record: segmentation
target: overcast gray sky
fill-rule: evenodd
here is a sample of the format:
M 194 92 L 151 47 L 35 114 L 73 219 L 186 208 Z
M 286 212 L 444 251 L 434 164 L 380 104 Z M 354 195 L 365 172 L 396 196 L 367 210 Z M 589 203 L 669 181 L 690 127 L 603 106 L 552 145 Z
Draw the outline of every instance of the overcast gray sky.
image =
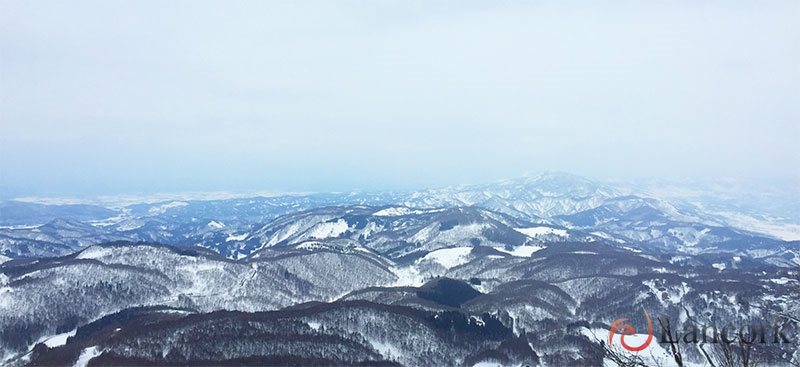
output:
M 760 177 L 798 179 L 800 172 L 800 1 L 665 1 L 549 2 L 277 1 L 1 1 L 0 6 L 0 185 L 4 195 L 82 195 L 217 190 L 331 190 L 408 188 L 494 180 L 542 170 L 559 170 L 600 178 Z

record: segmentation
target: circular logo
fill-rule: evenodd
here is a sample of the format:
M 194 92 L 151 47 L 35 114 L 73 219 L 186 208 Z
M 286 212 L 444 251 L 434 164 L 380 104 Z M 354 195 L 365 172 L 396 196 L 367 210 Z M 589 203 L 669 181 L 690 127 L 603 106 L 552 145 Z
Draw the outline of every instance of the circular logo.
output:
M 625 336 L 637 334 L 632 325 L 622 323 L 628 320 L 628 318 L 621 318 L 614 321 L 611 325 L 609 332 L 608 340 L 609 348 L 612 344 L 614 335 L 620 335 L 620 343 L 624 349 L 633 352 L 638 352 L 644 350 L 651 342 L 653 338 L 653 331 L 652 322 L 649 315 L 643 306 L 642 309 L 646 319 L 648 328 L 647 338 L 640 346 L 631 346 L 626 343 Z

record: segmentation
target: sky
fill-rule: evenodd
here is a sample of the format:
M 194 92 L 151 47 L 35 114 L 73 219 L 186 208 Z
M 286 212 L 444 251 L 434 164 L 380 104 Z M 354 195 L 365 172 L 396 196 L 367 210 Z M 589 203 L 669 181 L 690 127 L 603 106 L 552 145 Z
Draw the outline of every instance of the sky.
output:
M 631 179 L 649 177 L 670 179 L 727 177 L 800 180 L 800 1 L 524 1 L 0 1 L 0 198 L 35 195 L 75 196 L 194 191 L 324 191 L 402 189 L 491 181 L 546 170 L 559 170 L 596 178 Z

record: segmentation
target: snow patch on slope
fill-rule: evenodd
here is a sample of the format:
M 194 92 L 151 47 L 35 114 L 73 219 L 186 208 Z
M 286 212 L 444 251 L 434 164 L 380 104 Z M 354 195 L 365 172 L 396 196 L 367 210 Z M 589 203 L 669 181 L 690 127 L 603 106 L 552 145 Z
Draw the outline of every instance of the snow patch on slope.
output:
M 241 241 L 245 240 L 248 236 L 247 232 L 243 234 L 239 235 L 230 234 L 226 239 L 226 242 L 235 241 Z
M 153 215 L 157 215 L 165 213 L 169 209 L 181 207 L 190 205 L 188 202 L 178 201 L 174 201 L 157 206 L 152 207 L 148 210 L 148 214 Z
M 208 227 L 216 229 L 220 229 L 225 227 L 225 224 L 214 220 L 211 220 L 207 225 Z
M 508 250 L 504 247 L 495 247 L 496 250 L 502 252 L 509 254 L 516 257 L 531 257 L 533 253 L 545 248 L 541 246 L 529 245 L 524 245 L 511 249 L 513 250 Z
M 408 241 L 418 243 L 429 244 L 433 243 L 453 245 L 464 239 L 473 238 L 479 238 L 483 236 L 483 231 L 491 226 L 486 223 L 480 223 L 460 224 L 448 229 L 442 230 L 441 223 L 434 223 L 422 229 L 411 237 Z
M 731 212 L 711 212 L 720 216 L 731 226 L 747 230 L 770 235 L 786 241 L 800 240 L 800 224 L 788 223 L 784 223 L 776 221 L 770 221 L 739 213 Z
M 549 227 L 543 226 L 538 227 L 520 228 L 514 228 L 516 231 L 531 237 L 535 237 L 545 235 L 554 235 L 562 237 L 566 237 L 568 234 L 566 230 Z
M 76 257 L 76 259 L 98 259 L 109 256 L 113 255 L 114 251 L 110 248 L 106 248 L 98 246 L 92 246 L 85 249 L 80 253 Z
M 407 286 L 412 286 L 417 287 L 423 285 L 425 280 L 424 276 L 420 273 L 418 268 L 414 266 L 408 266 L 400 268 L 392 268 L 391 270 L 397 278 L 397 282 L 393 285 L 396 287 Z
M 383 209 L 373 213 L 373 216 L 385 217 L 402 216 L 416 214 L 420 214 L 433 213 L 443 211 L 442 209 L 436 210 L 423 210 L 413 209 L 406 207 L 391 207 L 389 208 Z
M 73 336 L 77 333 L 77 329 L 72 330 L 72 331 L 40 339 L 39 343 L 43 342 L 47 347 L 52 348 L 58 347 L 66 344 L 68 338 Z
M 464 264 L 469 262 L 469 256 L 473 248 L 471 247 L 456 247 L 454 248 L 448 248 L 436 250 L 429 253 L 419 260 L 418 263 L 425 262 L 434 262 L 439 264 L 448 269 Z
M 330 222 L 320 223 L 316 225 L 309 230 L 308 235 L 310 238 L 319 239 L 333 238 L 338 236 L 347 231 L 349 227 L 347 222 L 343 219 L 340 219 L 335 222 Z
M 370 345 L 371 344 L 372 348 L 379 352 L 385 359 L 390 359 L 393 357 L 403 356 L 401 350 L 392 344 L 388 342 L 382 342 L 375 340 L 369 340 Z
M 134 230 L 140 228 L 144 226 L 145 222 L 141 220 L 128 220 L 126 221 L 122 221 L 116 228 L 116 230 L 121 232 Z
M 79 357 L 74 366 L 77 367 L 84 367 L 88 366 L 89 361 L 94 358 L 102 354 L 102 352 L 97 345 L 83 350 L 82 351 Z

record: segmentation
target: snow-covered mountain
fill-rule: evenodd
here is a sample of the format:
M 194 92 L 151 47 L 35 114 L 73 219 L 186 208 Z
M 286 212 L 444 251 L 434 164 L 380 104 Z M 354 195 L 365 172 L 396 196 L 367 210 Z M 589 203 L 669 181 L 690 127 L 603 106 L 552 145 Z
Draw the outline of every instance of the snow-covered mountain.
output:
M 729 225 L 730 221 L 717 214 L 704 212 L 700 206 L 682 201 L 671 202 L 656 198 L 625 194 L 626 188 L 619 189 L 576 176 L 558 173 L 545 174 L 488 184 L 459 186 L 408 193 L 354 193 L 297 195 L 202 201 L 172 201 L 131 205 L 106 212 L 107 218 L 87 220 L 84 211 L 75 217 L 57 218 L 43 224 L 35 222 L 45 217 L 39 213 L 73 213 L 77 208 L 24 203 L 6 204 L 5 208 L 24 208 L 12 217 L 18 222 L 29 212 L 29 224 L 0 227 L 0 253 L 12 257 L 50 256 L 67 254 L 89 245 L 117 240 L 150 241 L 183 246 L 191 245 L 211 248 L 231 258 L 246 256 L 262 248 L 284 243 L 313 245 L 311 241 L 344 244 L 346 238 L 353 247 L 364 246 L 382 251 L 394 241 L 398 256 L 411 254 L 400 249 L 404 241 L 430 249 L 460 245 L 470 241 L 487 241 L 502 245 L 520 243 L 518 232 L 508 228 L 524 228 L 528 236 L 551 241 L 593 236 L 622 244 L 677 248 L 696 253 L 720 243 L 727 244 L 721 247 L 767 247 L 779 243 L 770 235 Z M 440 223 L 449 215 L 466 224 L 450 229 Z M 97 216 L 100 209 L 79 207 Z M 497 240 L 497 236 L 508 236 L 508 244 Z
M 500 182 L 404 193 L 342 193 L 207 200 L 172 200 L 106 208 L 91 206 L 56 206 L 16 202 L 0 206 L 5 225 L 0 228 L 0 365 L 183 365 L 356 364 L 379 365 L 603 365 L 619 359 L 600 343 L 611 321 L 647 310 L 654 315 L 667 316 L 682 330 L 696 323 L 765 320 L 782 322 L 788 333 L 798 333 L 800 285 L 800 243 L 731 225 L 729 218 L 691 201 L 667 199 L 570 175 L 551 173 Z M 780 344 L 747 351 L 748 358 L 770 365 L 797 362 L 799 353 Z M 689 345 L 681 350 L 688 364 L 703 365 L 712 356 L 729 357 L 731 350 Z M 670 365 L 674 358 L 664 345 L 652 344 L 645 365 Z M 746 347 L 734 344 L 736 354 Z
M 547 224 L 540 220 L 536 223 L 475 207 L 464 207 L 441 209 L 414 209 L 402 206 L 376 207 L 356 206 L 352 207 L 331 207 L 312 210 L 284 216 L 256 230 L 242 241 L 243 246 L 236 250 L 238 254 L 247 254 L 275 246 L 289 246 L 298 247 L 333 246 L 359 248 L 375 252 L 392 259 L 416 258 L 442 248 L 484 246 L 488 247 L 511 248 L 539 243 L 545 240 L 564 241 L 574 238 L 589 238 L 577 232 L 570 232 L 557 226 Z M 535 229 L 539 229 L 540 233 L 534 234 Z
M 659 198 L 670 202 L 698 208 L 707 216 L 715 218 L 729 226 L 750 231 L 768 234 L 784 240 L 800 240 L 800 181 L 772 181 L 767 184 L 750 180 L 724 178 L 716 180 L 659 180 L 655 179 L 643 180 L 630 183 L 616 183 L 628 191 L 637 193 L 644 196 Z
M 686 321 L 684 312 L 704 320 L 725 320 L 738 317 L 762 319 L 775 312 L 792 311 L 793 295 L 799 284 L 797 266 L 779 267 L 770 263 L 769 257 L 744 254 L 722 258 L 704 255 L 679 257 L 628 250 L 597 242 L 566 242 L 547 245 L 527 256 L 514 256 L 482 246 L 474 247 L 464 261 L 449 268 L 441 267 L 417 284 L 402 284 L 404 272 L 425 270 L 424 261 L 402 266 L 373 253 L 328 248 L 311 251 L 278 246 L 270 247 L 271 255 L 232 261 L 205 249 L 127 243 L 93 246 L 67 257 L 34 261 L 16 260 L 0 265 L 0 346 L 5 364 L 45 364 L 49 361 L 71 364 L 83 358 L 99 364 L 143 360 L 148 364 L 176 363 L 178 359 L 204 364 L 231 363 L 245 355 L 260 356 L 256 361 L 290 361 L 314 356 L 336 362 L 334 350 L 353 347 L 350 359 L 415 364 L 426 358 L 450 365 L 491 361 L 541 361 L 549 365 L 565 363 L 598 364 L 604 358 L 599 342 L 585 335 L 587 329 L 605 327 L 620 315 L 636 314 L 643 306 L 652 313 Z M 763 361 L 780 362 L 783 355 L 769 348 L 753 354 Z M 684 350 L 687 360 L 702 361 L 699 350 Z M 258 331 L 267 332 L 277 342 L 262 344 Z M 506 348 L 518 338 L 524 348 Z
M 541 217 L 547 218 L 559 215 L 569 214 L 594 208 L 602 204 L 606 200 L 622 194 L 610 186 L 599 184 L 588 179 L 564 173 L 549 172 L 537 176 L 533 176 L 487 184 L 454 186 L 440 189 L 428 190 L 413 193 L 404 198 L 403 204 L 412 207 L 432 207 L 477 206 L 513 216 L 534 219 Z

